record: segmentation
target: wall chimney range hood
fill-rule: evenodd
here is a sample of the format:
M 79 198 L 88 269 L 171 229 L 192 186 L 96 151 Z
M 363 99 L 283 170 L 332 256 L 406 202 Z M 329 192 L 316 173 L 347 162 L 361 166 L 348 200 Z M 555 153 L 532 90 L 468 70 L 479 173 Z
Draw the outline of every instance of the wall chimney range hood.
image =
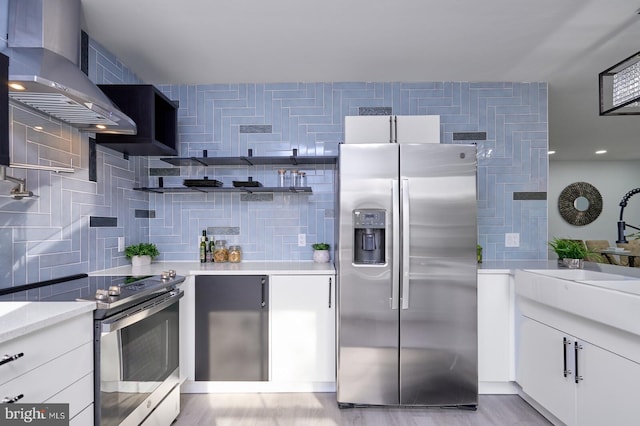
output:
M 9 96 L 14 100 L 65 122 L 82 131 L 98 133 L 126 134 L 131 135 L 136 134 L 136 123 L 118 108 L 111 101 L 78 67 L 80 31 L 80 17 L 81 5 L 80 0 L 9 0 L 9 21 L 8 48 L 1 52 L 9 57 Z

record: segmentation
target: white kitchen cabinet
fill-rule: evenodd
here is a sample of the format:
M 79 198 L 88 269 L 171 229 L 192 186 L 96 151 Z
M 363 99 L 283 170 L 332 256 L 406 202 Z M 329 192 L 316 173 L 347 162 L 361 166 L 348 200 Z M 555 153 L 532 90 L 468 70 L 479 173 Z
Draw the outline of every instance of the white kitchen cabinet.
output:
M 402 143 L 440 143 L 440 117 L 436 115 L 395 115 L 393 116 L 345 116 L 345 143 L 351 144 L 362 143 L 389 143 L 393 142 Z
M 270 336 L 271 382 L 307 384 L 335 382 L 335 275 L 271 275 L 270 280 L 271 331 Z
M 3 355 L 23 354 L 21 356 L 0 366 L 0 398 L 11 399 L 24 395 L 14 401 L 20 403 L 69 403 L 69 415 L 71 419 L 93 404 L 93 312 L 91 311 L 44 327 L 2 343 Z
M 521 322 L 520 335 L 519 362 L 517 379 L 524 392 L 563 422 L 569 425 L 576 425 L 576 386 L 574 382 L 573 351 L 574 337 L 531 319 L 524 317 Z M 565 375 L 565 350 L 567 363 L 566 370 L 569 372 Z
M 577 389 L 577 422 L 580 426 L 615 425 L 623 425 L 637 417 L 638 392 L 637 387 L 640 382 L 640 364 L 632 361 L 587 342 L 577 341 L 582 348 L 578 352 L 580 382 L 576 385 Z
M 640 365 L 627 359 L 574 336 L 526 317 L 522 319 L 521 330 L 520 364 L 518 371 L 518 381 L 524 392 L 566 425 L 595 426 L 607 424 L 616 425 L 628 424 L 629 420 L 636 416 L 637 392 L 637 384 L 640 379 Z M 579 379 L 576 384 L 576 373 Z
M 491 272 L 484 271 L 478 274 L 478 376 L 480 393 L 517 393 L 514 385 L 515 377 L 514 342 L 514 309 L 513 276 L 507 272 Z
M 575 295 L 582 285 L 592 291 L 594 286 L 518 271 L 515 282 L 517 299 L 520 310 L 517 380 L 526 399 L 533 401 L 550 420 L 568 425 L 593 426 L 606 424 L 617 425 L 626 425 L 636 416 L 637 384 L 640 379 L 639 344 L 638 335 L 598 322 L 598 316 L 584 317 L 567 312 L 557 306 L 577 311 L 585 301 Z M 608 304 L 614 318 L 628 311 L 632 297 L 618 292 L 619 301 L 618 305 Z M 608 290 L 602 290 L 605 297 L 613 294 Z

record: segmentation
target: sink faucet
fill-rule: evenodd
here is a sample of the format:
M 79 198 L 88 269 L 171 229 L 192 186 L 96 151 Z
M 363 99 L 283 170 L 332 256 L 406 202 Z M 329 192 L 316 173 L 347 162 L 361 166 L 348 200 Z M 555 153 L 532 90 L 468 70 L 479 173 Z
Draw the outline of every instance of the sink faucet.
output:
M 619 204 L 621 206 L 619 220 L 617 224 L 618 230 L 618 238 L 616 243 L 628 243 L 628 242 L 624 233 L 626 226 L 640 231 L 640 228 L 630 225 L 626 224 L 623 219 L 623 213 L 624 209 L 627 205 L 628 200 L 634 195 L 640 192 L 640 188 L 635 188 L 624 195 L 624 196 Z

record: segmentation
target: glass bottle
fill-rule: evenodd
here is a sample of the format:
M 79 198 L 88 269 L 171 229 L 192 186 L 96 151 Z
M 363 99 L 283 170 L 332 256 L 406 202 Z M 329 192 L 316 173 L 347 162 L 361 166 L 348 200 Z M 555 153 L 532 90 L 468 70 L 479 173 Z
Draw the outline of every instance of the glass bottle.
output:
M 202 230 L 202 238 L 204 238 L 205 246 L 205 262 L 211 262 L 211 249 L 210 245 L 209 240 L 206 234 L 206 230 Z
M 212 235 L 212 239 L 211 239 L 208 244 L 207 251 L 208 257 L 207 262 L 214 262 L 213 255 L 215 243 Z
M 214 262 L 224 263 L 229 261 L 229 255 L 228 250 L 226 244 L 226 240 L 216 240 L 215 243 L 213 255 Z
M 230 264 L 231 263 L 237 263 L 241 262 L 241 250 L 240 246 L 236 245 L 233 245 L 229 247 L 229 252 L 228 256 Z
M 201 235 L 200 239 L 201 239 L 199 251 L 199 258 L 201 263 L 205 263 L 206 261 L 206 240 L 205 242 L 206 237 Z

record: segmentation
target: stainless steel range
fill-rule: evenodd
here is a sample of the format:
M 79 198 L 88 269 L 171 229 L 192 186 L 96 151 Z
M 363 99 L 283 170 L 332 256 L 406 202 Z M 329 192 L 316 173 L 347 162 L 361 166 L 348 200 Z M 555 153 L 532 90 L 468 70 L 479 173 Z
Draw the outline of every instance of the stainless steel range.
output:
M 94 359 L 96 375 L 95 380 L 95 425 L 139 425 L 145 420 L 152 424 L 169 424 L 179 415 L 179 300 L 183 294 L 182 290 L 174 289 L 177 283 L 183 281 L 184 277 L 163 278 L 154 276 L 140 279 L 124 277 L 91 277 L 96 285 L 100 278 L 104 279 L 97 290 L 98 307 L 95 313 L 94 332 L 95 352 Z M 152 422 L 149 416 L 157 420 Z
M 95 383 L 94 402 L 96 426 L 151 424 L 156 425 L 169 425 L 179 415 L 179 301 L 184 292 L 175 286 L 186 279 L 173 273 L 164 273 L 158 276 L 76 276 L 69 280 L 59 279 L 53 282 L 31 284 L 23 287 L 23 295 L 15 292 L 2 296 L 0 300 L 24 300 L 61 301 L 77 300 L 98 302 L 94 317 L 94 379 Z

